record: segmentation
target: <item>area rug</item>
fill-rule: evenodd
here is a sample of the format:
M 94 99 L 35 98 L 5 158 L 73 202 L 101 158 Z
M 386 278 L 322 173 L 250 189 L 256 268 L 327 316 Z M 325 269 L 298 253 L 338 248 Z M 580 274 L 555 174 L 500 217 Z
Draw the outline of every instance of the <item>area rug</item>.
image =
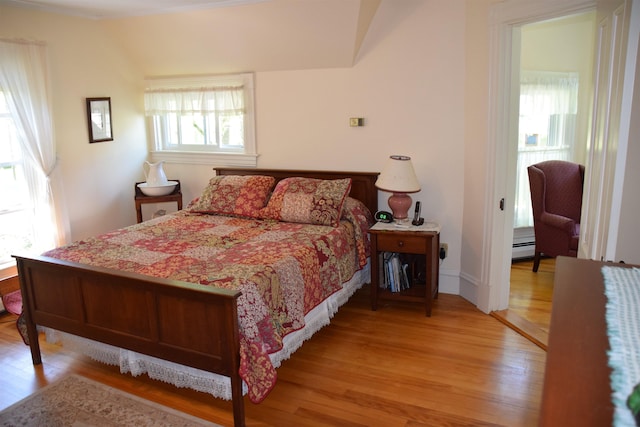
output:
M 76 375 L 70 375 L 37 391 L 33 394 L 0 412 L 0 426 L 72 426 L 77 427 L 100 426 L 215 426 L 220 426 L 177 411 Z

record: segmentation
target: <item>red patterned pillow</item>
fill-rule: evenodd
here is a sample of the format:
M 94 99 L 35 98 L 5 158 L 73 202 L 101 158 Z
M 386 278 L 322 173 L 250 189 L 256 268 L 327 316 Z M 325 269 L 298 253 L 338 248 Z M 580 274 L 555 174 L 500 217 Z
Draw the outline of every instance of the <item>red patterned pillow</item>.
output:
M 265 205 L 271 189 L 275 182 L 275 178 L 268 176 L 215 176 L 209 182 L 207 187 L 199 198 L 192 203 L 188 209 L 192 212 L 234 215 L 249 217 L 258 217 L 259 212 Z
M 266 219 L 272 219 L 289 222 L 331 226 L 338 227 L 344 202 L 351 188 L 351 179 L 325 180 L 297 177 L 285 178 L 277 184 L 266 207 L 262 211 L 261 216 Z

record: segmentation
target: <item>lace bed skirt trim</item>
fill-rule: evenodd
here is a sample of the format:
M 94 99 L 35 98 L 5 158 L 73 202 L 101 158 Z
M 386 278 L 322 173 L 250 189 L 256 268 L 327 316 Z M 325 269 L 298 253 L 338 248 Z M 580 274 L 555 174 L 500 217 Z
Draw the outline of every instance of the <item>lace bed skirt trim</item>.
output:
M 231 400 L 231 383 L 228 377 L 178 364 L 80 337 L 48 328 L 41 328 L 45 331 L 46 341 L 53 343 L 60 343 L 99 362 L 120 367 L 120 373 L 131 373 L 134 377 L 145 373 L 151 378 L 172 384 L 180 388 L 187 388 L 207 393 L 222 399 Z M 286 336 L 283 341 L 283 348 L 270 356 L 272 364 L 277 368 L 297 350 L 308 339 L 323 327 L 329 324 L 331 319 L 342 305 L 365 283 L 369 283 L 370 275 L 370 267 L 369 262 L 364 268 L 356 273 L 353 278 L 344 284 L 342 289 L 331 296 L 308 313 L 305 317 L 305 327 Z M 243 382 L 243 394 L 247 393 L 247 386 Z

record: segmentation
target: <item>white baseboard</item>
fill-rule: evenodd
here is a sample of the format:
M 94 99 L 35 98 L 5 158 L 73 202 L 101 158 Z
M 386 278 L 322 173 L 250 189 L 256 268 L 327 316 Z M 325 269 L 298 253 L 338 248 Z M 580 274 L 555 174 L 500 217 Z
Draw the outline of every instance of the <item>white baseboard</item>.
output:
M 530 258 L 534 257 L 535 251 L 535 242 L 531 242 L 525 245 L 513 246 L 512 251 L 512 259 Z
M 535 237 L 533 227 L 523 227 L 521 228 L 515 228 L 514 231 L 512 251 L 512 259 L 531 258 L 535 255 Z
M 439 291 L 443 293 L 458 295 L 460 294 L 460 272 L 456 270 L 442 269 L 442 267 L 439 271 Z

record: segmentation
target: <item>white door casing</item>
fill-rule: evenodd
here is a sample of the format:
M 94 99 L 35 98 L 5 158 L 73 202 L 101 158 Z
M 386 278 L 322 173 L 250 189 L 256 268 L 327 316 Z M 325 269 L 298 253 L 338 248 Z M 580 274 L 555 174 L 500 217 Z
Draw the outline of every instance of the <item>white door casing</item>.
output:
M 519 67 L 519 62 L 514 58 L 513 41 L 514 35 L 518 36 L 520 27 L 526 24 L 574 14 L 603 9 L 602 3 L 625 3 L 625 0 L 594 0 L 536 1 L 509 0 L 495 5 L 492 10 L 490 49 L 491 58 L 489 123 L 487 171 L 487 200 L 491 201 L 487 206 L 484 229 L 485 249 L 483 257 L 480 288 L 478 292 L 478 308 L 485 312 L 507 308 L 509 295 L 510 259 L 513 230 L 509 214 L 513 212 L 513 200 L 508 200 L 513 193 L 509 191 L 509 182 L 515 182 L 515 166 L 509 164 L 510 142 L 514 125 L 517 130 L 517 115 L 512 114 L 517 101 L 513 95 L 513 68 Z M 618 106 L 608 109 L 609 113 L 619 114 L 619 100 L 609 99 L 613 103 L 618 102 Z M 611 236 L 600 234 L 600 239 L 611 242 Z M 620 30 L 620 41 L 625 42 L 625 32 Z M 609 160 L 609 168 L 615 170 L 615 164 Z M 501 198 L 505 200 L 503 210 L 499 206 Z M 610 213 L 611 195 L 604 197 L 608 200 Z M 607 157 L 615 159 L 615 151 Z M 601 216 L 603 211 L 599 210 L 595 215 Z M 605 205 L 600 203 L 602 210 L 606 210 Z M 580 228 L 589 227 L 588 222 Z M 612 133 L 608 132 L 609 137 L 615 137 Z M 625 58 L 622 52 L 618 58 Z M 610 10 L 618 9 L 609 5 Z M 604 220 L 610 220 L 608 216 Z

